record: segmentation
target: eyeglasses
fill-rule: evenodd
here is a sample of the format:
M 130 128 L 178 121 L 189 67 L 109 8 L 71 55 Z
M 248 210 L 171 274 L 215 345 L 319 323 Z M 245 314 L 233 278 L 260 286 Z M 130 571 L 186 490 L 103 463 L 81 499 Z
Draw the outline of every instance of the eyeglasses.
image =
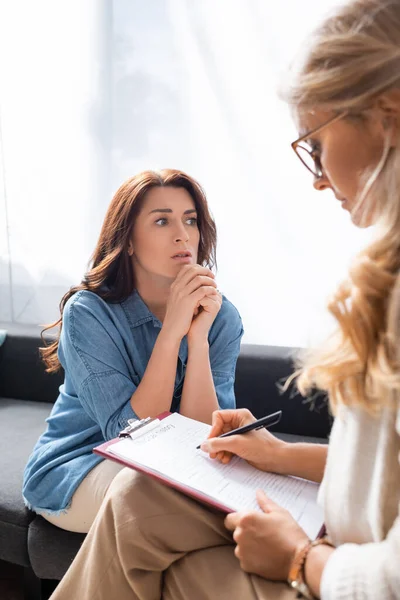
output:
M 319 154 L 320 153 L 305 141 L 310 138 L 317 133 L 318 133 L 326 127 L 343 118 L 348 114 L 348 111 L 343 111 L 337 114 L 336 114 L 326 122 L 297 139 L 291 145 L 296 154 L 306 168 L 312 173 L 315 178 L 320 179 L 323 175 L 323 169 Z

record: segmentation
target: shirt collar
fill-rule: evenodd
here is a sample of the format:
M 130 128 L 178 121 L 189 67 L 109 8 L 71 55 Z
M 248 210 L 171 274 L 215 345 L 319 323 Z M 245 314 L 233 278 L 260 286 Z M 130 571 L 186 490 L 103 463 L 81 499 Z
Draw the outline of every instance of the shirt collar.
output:
M 124 309 L 131 327 L 135 328 L 147 322 L 152 321 L 154 326 L 161 328 L 162 325 L 160 321 L 149 309 L 142 299 L 136 289 L 128 298 L 121 303 L 121 305 Z
M 152 321 L 154 327 L 161 329 L 162 325 L 161 321 L 151 312 L 137 291 L 135 290 L 128 298 L 121 303 L 122 308 L 123 308 L 129 322 L 131 328 L 135 328 L 140 326 L 145 323 Z M 179 357 L 184 366 L 186 365 L 188 356 L 188 347 L 186 335 L 181 342 L 179 350 Z

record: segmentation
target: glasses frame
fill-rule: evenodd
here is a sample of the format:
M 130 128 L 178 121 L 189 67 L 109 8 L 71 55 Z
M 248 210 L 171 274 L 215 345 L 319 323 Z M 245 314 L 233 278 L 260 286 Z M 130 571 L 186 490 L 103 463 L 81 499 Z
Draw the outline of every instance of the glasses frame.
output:
M 313 155 L 308 148 L 301 144 L 310 137 L 321 131 L 330 125 L 340 120 L 348 115 L 349 111 L 346 110 L 336 114 L 325 122 L 314 129 L 309 131 L 291 143 L 291 147 L 296 154 L 299 159 L 309 172 L 313 174 L 314 178 L 319 179 L 323 176 L 323 169 L 321 164 L 321 169 L 317 169 Z M 312 169 L 303 159 L 301 155 L 298 151 L 299 146 L 300 147 L 309 154 L 315 166 L 315 170 Z

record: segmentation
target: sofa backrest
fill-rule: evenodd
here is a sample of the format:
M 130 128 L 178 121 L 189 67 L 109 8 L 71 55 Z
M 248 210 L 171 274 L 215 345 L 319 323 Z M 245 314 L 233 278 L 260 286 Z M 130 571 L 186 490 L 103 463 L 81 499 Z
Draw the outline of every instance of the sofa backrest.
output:
M 54 375 L 46 374 L 44 365 L 39 354 L 39 348 L 42 344 L 39 327 L 9 324 L 8 323 L 0 326 L 7 331 L 6 339 L 0 347 L 0 397 L 54 403 L 58 395 L 58 387 L 63 381 L 63 375 L 62 371 Z
M 259 345 L 242 344 L 236 371 L 235 386 L 237 408 L 247 408 L 258 418 L 278 410 L 282 410 L 281 422 L 270 430 L 305 436 L 324 438 L 328 437 L 333 421 L 328 409 L 327 397 L 321 394 L 311 399 L 305 399 L 297 392 L 294 383 L 286 393 L 281 392 L 282 385 L 294 370 L 294 359 L 300 350 L 295 348 Z
M 272 430 L 287 433 L 324 438 L 328 436 L 331 426 L 332 420 L 328 412 L 326 398 L 320 398 L 315 408 L 292 389 L 282 395 L 279 390 L 279 386 L 293 371 L 293 359 L 297 349 L 275 346 L 242 344 L 240 355 L 237 364 L 235 386 L 236 399 L 238 408 L 247 407 L 257 418 L 278 410 L 283 410 L 281 422 Z M 0 324 L 0 328 L 8 329 L 7 337 L 0 347 L 0 398 L 4 398 L 54 403 L 58 395 L 58 389 L 64 380 L 62 370 L 56 374 L 45 373 L 44 365 L 39 356 L 39 348 L 42 344 L 39 327 Z

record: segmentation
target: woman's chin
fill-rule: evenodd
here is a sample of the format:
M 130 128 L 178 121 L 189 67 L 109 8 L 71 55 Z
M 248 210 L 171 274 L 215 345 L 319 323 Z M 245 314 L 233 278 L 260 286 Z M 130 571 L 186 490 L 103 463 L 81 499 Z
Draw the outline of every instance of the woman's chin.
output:
M 349 210 L 352 222 L 355 226 L 361 229 L 365 229 L 371 227 L 376 223 L 376 219 L 374 216 L 373 211 L 369 211 L 366 213 L 362 209 L 362 207 L 354 210 Z

